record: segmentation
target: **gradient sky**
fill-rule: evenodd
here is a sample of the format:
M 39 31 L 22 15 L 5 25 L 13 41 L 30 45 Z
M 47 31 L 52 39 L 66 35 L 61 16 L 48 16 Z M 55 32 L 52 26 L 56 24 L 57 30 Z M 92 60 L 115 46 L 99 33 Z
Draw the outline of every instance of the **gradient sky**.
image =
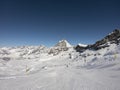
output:
M 112 31 L 117 28 L 120 28 L 120 0 L 0 0 L 0 46 L 10 46 L 31 45 L 40 45 L 42 44 L 47 46 L 51 46 L 57 43 L 59 40 L 64 39 L 68 40 L 70 43 L 74 45 L 79 43 L 90 44 L 95 42 L 95 41 L 100 39 L 104 37 L 104 36 Z

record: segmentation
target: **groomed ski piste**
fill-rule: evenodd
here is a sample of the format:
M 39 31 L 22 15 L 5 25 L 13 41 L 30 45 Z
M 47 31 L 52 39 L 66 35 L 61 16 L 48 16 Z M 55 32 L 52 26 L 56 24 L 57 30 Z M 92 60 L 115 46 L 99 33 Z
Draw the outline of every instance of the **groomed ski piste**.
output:
M 44 46 L 31 46 L 11 47 L 4 47 L 0 48 L 0 90 L 120 90 L 120 45 L 114 44 L 114 43 L 109 46 L 110 47 L 103 48 L 99 50 L 86 50 L 83 52 L 76 52 L 72 45 L 68 44 L 69 46 L 67 50 L 60 51 L 56 51 L 56 49 L 59 45 L 61 48 L 61 43 L 57 46 L 50 48 L 48 48 Z M 52 48 L 52 52 L 55 49 L 54 53 L 49 53 Z M 56 52 L 58 52 L 56 55 L 55 51 Z

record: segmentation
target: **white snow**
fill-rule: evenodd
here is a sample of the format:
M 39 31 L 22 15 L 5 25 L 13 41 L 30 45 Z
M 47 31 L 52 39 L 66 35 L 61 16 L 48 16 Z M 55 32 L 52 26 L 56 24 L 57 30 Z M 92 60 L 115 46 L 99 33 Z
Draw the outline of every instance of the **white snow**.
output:
M 67 40 L 63 40 L 60 42 L 64 41 L 66 43 L 66 47 L 72 47 L 72 46 Z
M 120 90 L 120 60 L 120 45 L 112 44 L 111 43 L 110 47 L 105 48 L 97 51 L 87 50 L 85 52 L 81 53 L 76 52 L 73 48 L 69 48 L 67 51 L 63 51 L 60 53 L 54 56 L 50 54 L 49 53 L 49 49 L 43 46 L 28 46 L 24 47 L 6 48 L 0 48 L 0 90 Z
M 78 45 L 82 47 L 87 47 L 89 45 L 79 43 Z

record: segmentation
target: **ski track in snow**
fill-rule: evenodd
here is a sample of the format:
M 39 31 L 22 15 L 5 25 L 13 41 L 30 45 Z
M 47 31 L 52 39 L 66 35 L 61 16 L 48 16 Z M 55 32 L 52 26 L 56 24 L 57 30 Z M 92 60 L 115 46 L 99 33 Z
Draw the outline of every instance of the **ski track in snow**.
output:
M 88 50 L 83 53 L 80 55 L 72 50 L 71 49 L 67 51 L 61 53 L 55 56 L 50 56 L 45 54 L 46 57 L 39 58 L 39 57 L 36 53 L 35 56 L 38 57 L 38 58 L 34 58 L 33 59 L 34 55 L 32 56 L 30 54 L 31 59 L 16 60 L 12 58 L 13 60 L 6 61 L 2 60 L 0 62 L 0 90 L 120 90 L 120 84 L 119 86 L 120 80 L 120 64 L 119 59 L 120 61 L 120 56 L 119 47 L 114 46 L 116 45 L 111 45 L 111 47 L 107 48 L 103 50 L 95 51 L 90 51 Z M 82 57 L 86 54 L 87 56 L 89 53 L 89 56 L 85 58 Z M 100 55 L 94 56 L 94 54 L 98 53 L 99 51 Z M 119 53 L 115 54 L 113 54 L 117 52 Z M 11 50 L 14 51 L 15 53 L 15 50 Z M 10 58 L 5 58 L 8 59 Z

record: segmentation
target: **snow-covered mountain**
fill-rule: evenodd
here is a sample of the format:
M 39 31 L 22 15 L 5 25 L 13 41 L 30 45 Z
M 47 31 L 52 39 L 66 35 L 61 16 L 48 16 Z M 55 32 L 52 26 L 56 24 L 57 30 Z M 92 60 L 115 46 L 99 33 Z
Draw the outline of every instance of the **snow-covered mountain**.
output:
M 120 30 L 116 29 L 114 31 L 110 33 L 102 39 L 96 42 L 95 44 L 91 45 L 91 49 L 92 48 L 96 50 L 110 46 L 110 44 L 115 43 L 115 44 L 119 44 L 120 42 Z
M 75 47 L 76 51 L 81 52 L 82 50 L 82 52 L 88 49 L 97 50 L 99 49 L 108 47 L 112 44 L 119 44 L 120 42 L 120 30 L 119 29 L 115 29 L 114 31 L 110 33 L 102 39 L 97 41 L 93 44 L 89 45 L 79 44 Z
M 72 45 L 66 40 L 62 40 L 58 42 L 54 47 L 50 48 L 50 50 L 49 54 L 57 55 L 63 51 L 67 51 L 68 49 L 72 48 Z
M 82 45 L 82 44 L 75 46 L 70 45 L 67 40 L 63 40 L 59 41 L 56 45 L 50 48 L 48 48 L 44 46 L 32 46 L 10 47 L 6 47 L 0 48 L 0 90 L 120 90 L 120 84 L 119 86 L 120 80 L 120 31 L 118 30 L 114 30 L 114 31 L 101 40 L 97 41 L 95 44 L 91 45 Z
M 66 48 L 72 47 L 72 45 L 66 40 L 62 40 L 58 42 L 55 46 L 55 47 Z
M 47 47 L 43 46 L 23 46 L 19 47 L 10 47 L 6 48 L 8 47 L 0 48 L 0 59 L 4 59 L 2 58 L 6 59 L 4 58 L 9 59 L 7 58 L 12 59 L 26 59 L 30 58 L 28 59 L 32 58 L 31 59 L 35 58 L 39 58 L 40 56 L 40 55 L 44 54 L 48 54 L 49 50 Z

